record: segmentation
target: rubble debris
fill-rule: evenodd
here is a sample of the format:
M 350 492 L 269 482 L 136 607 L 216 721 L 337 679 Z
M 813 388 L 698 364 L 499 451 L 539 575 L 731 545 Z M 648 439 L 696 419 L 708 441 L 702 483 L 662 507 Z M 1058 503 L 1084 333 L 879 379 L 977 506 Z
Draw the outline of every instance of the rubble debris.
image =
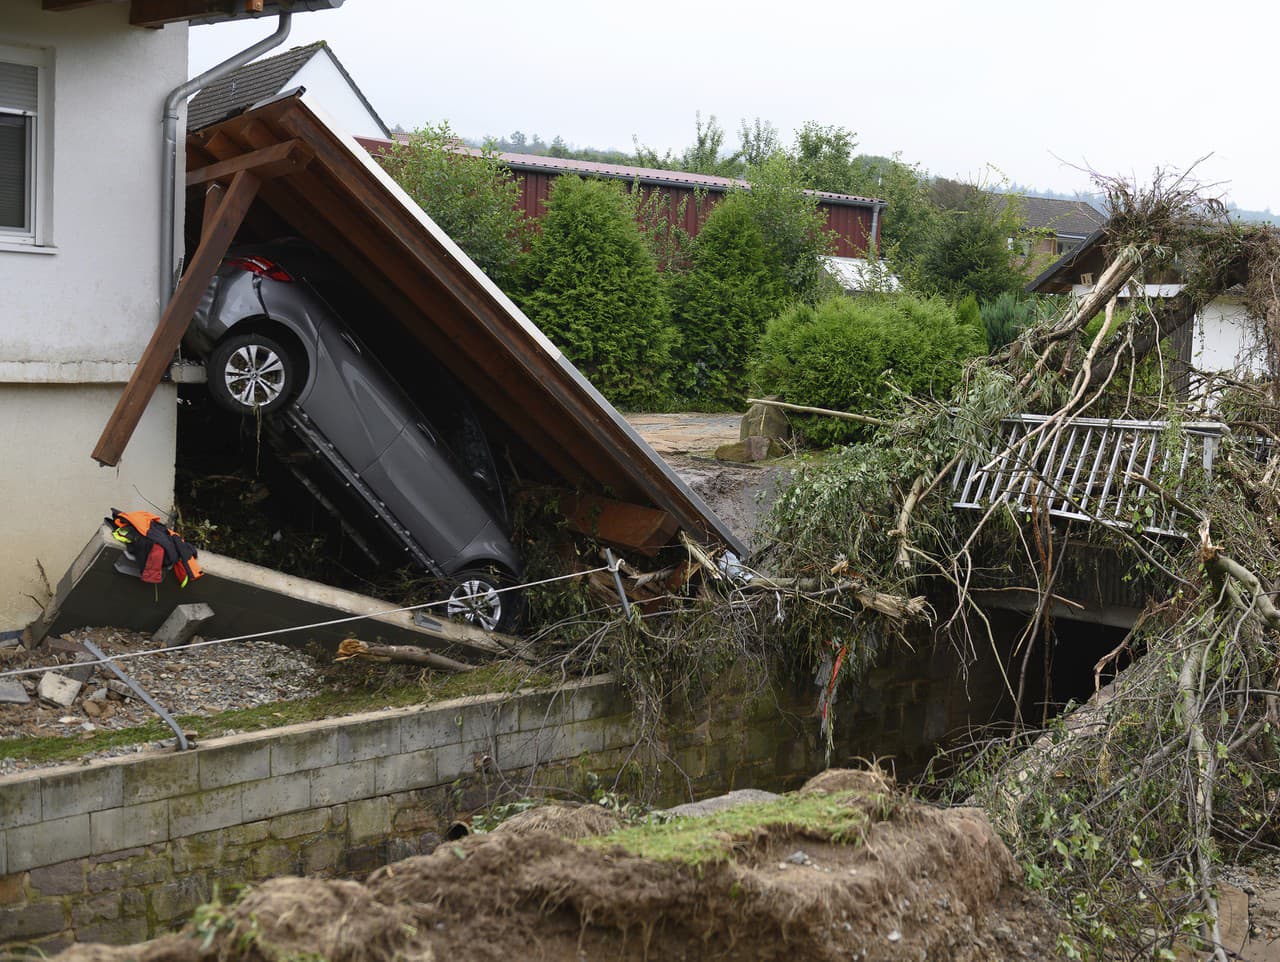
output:
M 0 703 L 7 704 L 27 704 L 30 700 L 22 684 L 14 679 L 0 679 Z
M 153 635 L 153 641 L 157 646 L 174 647 L 186 644 L 199 629 L 213 618 L 215 613 L 209 605 L 202 603 L 177 605 Z
M 59 673 L 50 671 L 42 675 L 38 686 L 37 695 L 41 701 L 63 708 L 68 708 L 73 704 L 82 687 L 82 682 Z
M 97 658 L 87 651 L 83 651 L 76 655 L 74 663 L 61 669 L 61 673 L 83 684 L 87 683 L 93 676 L 97 669 Z

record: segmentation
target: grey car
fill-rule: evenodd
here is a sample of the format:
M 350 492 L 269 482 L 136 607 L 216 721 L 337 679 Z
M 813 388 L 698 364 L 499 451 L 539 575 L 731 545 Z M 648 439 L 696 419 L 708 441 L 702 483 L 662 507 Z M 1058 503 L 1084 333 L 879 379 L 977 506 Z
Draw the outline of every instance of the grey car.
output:
M 421 568 L 451 584 L 446 612 L 493 631 L 511 629 L 519 605 L 510 593 L 498 591 L 517 582 L 522 562 L 505 530 L 502 492 L 487 441 L 465 398 L 451 393 L 450 403 L 431 406 L 435 414 L 448 420 L 445 434 L 425 416 L 343 320 L 333 303 L 343 302 L 348 311 L 356 309 L 358 295 L 328 261 L 300 242 L 285 241 L 230 251 L 203 296 L 184 344 L 205 360 L 209 390 L 215 402 L 233 412 L 282 424 L 352 491 Z M 447 375 L 439 369 L 425 386 L 438 392 Z M 377 310 L 364 301 L 364 312 Z

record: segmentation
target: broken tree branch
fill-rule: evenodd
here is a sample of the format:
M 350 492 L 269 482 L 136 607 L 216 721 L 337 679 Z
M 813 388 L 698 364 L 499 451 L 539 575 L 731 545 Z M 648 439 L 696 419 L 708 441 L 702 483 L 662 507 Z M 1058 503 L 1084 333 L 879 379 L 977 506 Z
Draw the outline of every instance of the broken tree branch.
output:
M 404 645 L 387 645 L 365 642 L 355 638 L 347 638 L 340 643 L 335 661 L 345 661 L 354 659 L 422 665 L 435 669 L 458 673 L 472 671 L 475 667 L 417 647 Z
M 879 418 L 853 413 L 800 405 L 766 399 L 748 398 L 747 403 L 776 407 L 781 409 L 830 417 L 878 426 L 883 426 L 892 422 Z

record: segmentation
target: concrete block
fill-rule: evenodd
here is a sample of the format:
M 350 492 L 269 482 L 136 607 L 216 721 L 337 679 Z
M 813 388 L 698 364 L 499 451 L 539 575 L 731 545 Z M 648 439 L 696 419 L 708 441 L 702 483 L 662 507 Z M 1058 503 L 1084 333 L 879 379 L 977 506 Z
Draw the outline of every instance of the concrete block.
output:
M 178 838 L 238 824 L 242 821 L 241 796 L 240 785 L 223 788 L 213 789 L 168 800 L 170 833 L 170 838 Z
M 90 820 L 93 854 L 97 855 L 167 841 L 169 837 L 168 803 L 161 800 L 129 806 L 124 806 L 91 813 Z
M 0 704 L 27 704 L 30 699 L 21 683 L 13 679 L 0 679 Z
M 200 628 L 214 617 L 214 611 L 209 605 L 202 603 L 177 605 L 157 630 L 153 633 L 152 640 L 158 646 L 173 647 L 185 644 Z
M 627 712 L 630 708 L 617 686 L 612 681 L 583 684 L 566 693 L 568 707 L 567 718 L 571 721 L 580 721 Z
M 637 729 L 636 720 L 633 715 L 620 715 L 602 720 L 602 727 L 603 749 L 607 750 L 634 745 L 637 738 Z
M 41 781 L 38 776 L 20 775 L 0 780 L 0 830 L 37 822 L 42 818 L 41 789 Z
M 564 749 L 568 756 L 574 756 L 584 753 L 598 753 L 605 747 L 604 740 L 605 721 L 601 720 L 588 720 L 564 726 Z
M 426 751 L 393 755 L 377 759 L 375 773 L 375 791 L 379 796 L 438 784 L 438 773 L 435 753 Z
M 524 696 L 519 701 L 519 730 L 524 732 L 533 731 L 564 723 L 567 713 L 567 700 L 564 693 L 556 691 L 532 693 Z
M 89 683 L 97 671 L 98 667 L 96 663 L 99 659 L 86 651 L 76 655 L 74 664 L 60 668 L 60 673 L 83 684 Z
M 239 783 L 260 780 L 270 776 L 271 744 L 270 740 L 256 740 L 251 742 L 241 742 L 198 749 L 196 753 L 199 759 L 199 781 L 201 790 L 218 788 Z
M 339 764 L 398 754 L 401 750 L 401 719 L 397 717 L 385 717 L 342 726 L 337 732 L 337 760 Z
M 82 943 L 100 943 L 110 945 L 129 945 L 143 941 L 150 935 L 146 918 L 137 916 L 95 922 L 82 926 L 77 926 L 75 932 L 76 941 Z
M 439 747 L 430 753 L 436 765 L 438 782 L 449 782 L 463 774 L 470 774 L 473 770 L 470 754 L 464 754 L 462 743 L 454 743 Z M 504 737 L 512 738 L 519 737 L 518 733 Z
M 46 820 L 39 823 L 10 829 L 6 833 L 7 871 L 15 872 L 88 856 L 92 851 L 88 813 L 64 818 Z
M 401 722 L 401 752 L 406 753 L 428 749 L 432 749 L 461 742 L 463 737 L 459 721 L 462 717 L 462 712 L 446 708 L 420 712 L 402 717 Z
M 325 808 L 317 808 L 297 812 L 273 818 L 267 823 L 270 837 L 286 839 L 319 834 L 329 825 L 329 810 Z
M 310 805 L 314 807 L 339 803 L 372 796 L 374 792 L 376 765 L 375 760 L 370 759 L 311 771 L 309 775 L 311 780 Z
M 266 820 L 257 820 L 251 821 L 246 813 L 245 822 L 239 825 L 229 827 L 223 832 L 227 844 L 240 846 L 249 845 L 264 841 L 270 837 L 269 825 Z M 242 805 L 243 803 L 243 789 L 242 791 Z
M 41 678 L 37 688 L 37 695 L 41 700 L 58 707 L 65 708 L 70 707 L 82 688 L 82 683 L 57 672 L 46 672 Z
M 348 840 L 353 843 L 385 838 L 390 833 L 391 819 L 391 807 L 390 800 L 384 797 L 376 797 L 352 802 L 348 807 Z
M 258 847 L 253 853 L 250 863 L 253 878 L 258 880 L 285 875 L 298 875 L 301 868 L 301 857 L 287 845 L 278 843 Z
M 337 749 L 337 730 L 332 727 L 286 733 L 271 742 L 271 775 L 281 775 L 334 765 L 338 762 Z
M 77 930 L 94 922 L 115 920 L 121 916 L 122 896 L 120 892 L 105 892 L 100 894 L 76 900 L 72 905 L 71 920 L 73 925 Z
M 109 762 L 96 764 L 82 769 L 63 769 L 42 778 L 42 811 L 44 820 L 61 818 L 66 816 L 118 807 L 122 804 L 122 772 L 120 766 Z
M 281 775 L 243 784 L 241 788 L 242 814 L 247 823 L 309 808 L 311 803 L 311 782 L 309 772 L 297 772 L 287 775 Z
M 168 845 L 174 874 L 183 874 L 198 870 L 218 867 L 225 863 L 225 831 L 215 830 L 175 839 Z
M 147 756 L 121 765 L 122 781 L 122 803 L 128 805 L 192 793 L 199 789 L 199 760 L 197 751 L 187 751 Z

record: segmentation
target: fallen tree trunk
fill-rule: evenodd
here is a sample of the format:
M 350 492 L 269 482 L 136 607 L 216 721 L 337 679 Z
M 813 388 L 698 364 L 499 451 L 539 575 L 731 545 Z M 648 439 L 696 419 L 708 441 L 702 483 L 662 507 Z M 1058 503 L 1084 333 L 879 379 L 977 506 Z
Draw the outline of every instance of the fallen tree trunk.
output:
M 341 641 L 335 661 L 345 661 L 355 659 L 421 665 L 435 669 L 459 673 L 472 671 L 475 667 L 423 649 L 406 645 L 387 645 L 365 642 L 355 638 L 349 638 Z

